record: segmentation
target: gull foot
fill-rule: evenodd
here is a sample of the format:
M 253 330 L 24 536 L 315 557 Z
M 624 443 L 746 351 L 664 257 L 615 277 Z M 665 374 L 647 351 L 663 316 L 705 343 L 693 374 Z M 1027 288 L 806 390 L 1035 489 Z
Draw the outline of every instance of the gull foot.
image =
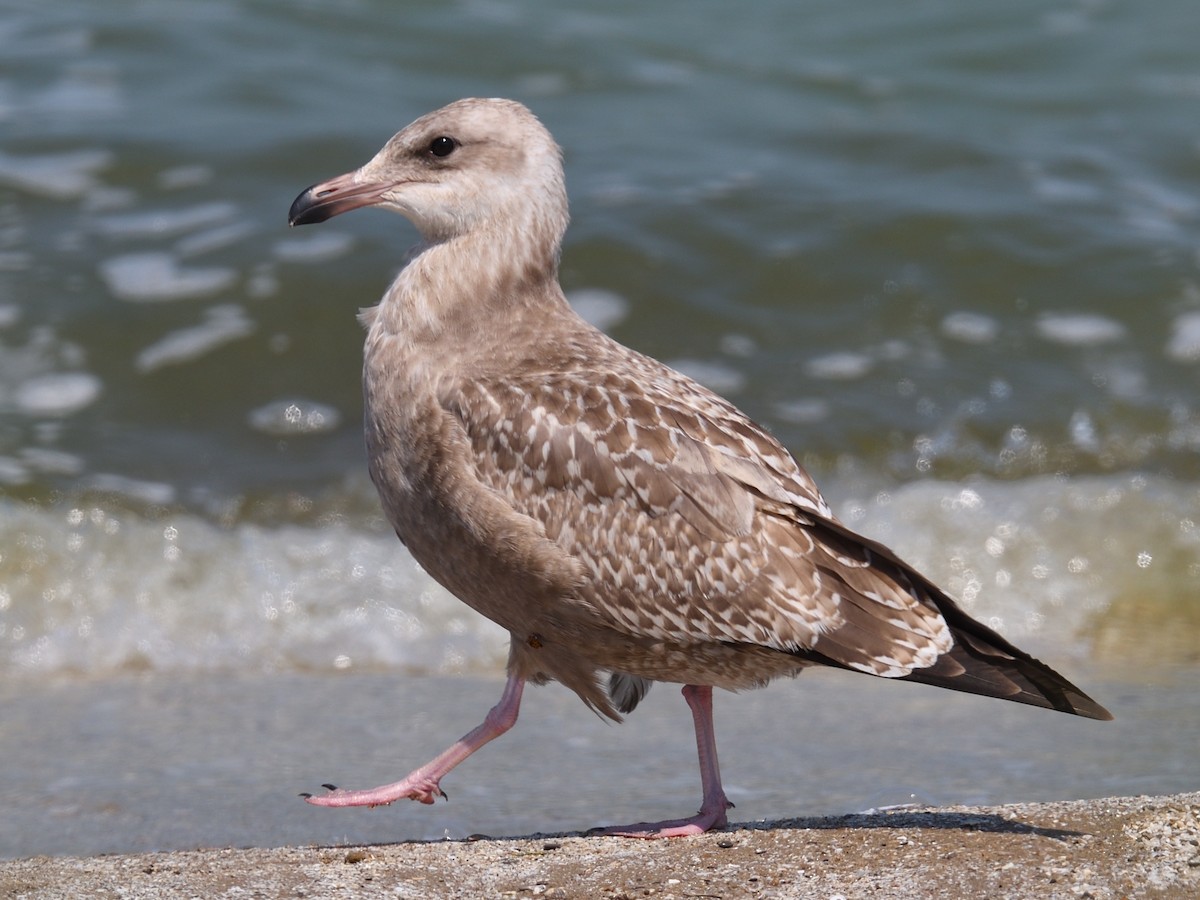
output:
M 592 829 L 586 832 L 590 835 L 613 836 L 646 839 L 681 837 L 703 834 L 711 830 L 725 827 L 728 823 L 726 810 L 734 805 L 726 801 L 720 808 L 703 809 L 693 817 L 650 823 L 640 823 L 622 826 L 612 826 Z
M 322 785 L 328 792 L 324 794 L 318 795 L 303 793 L 299 796 L 312 805 L 326 807 L 373 807 L 387 805 L 401 799 L 410 799 L 426 804 L 433 804 L 438 796 L 448 800 L 448 796 L 435 781 L 424 779 L 406 779 L 399 782 L 366 790 L 343 790 L 331 784 Z

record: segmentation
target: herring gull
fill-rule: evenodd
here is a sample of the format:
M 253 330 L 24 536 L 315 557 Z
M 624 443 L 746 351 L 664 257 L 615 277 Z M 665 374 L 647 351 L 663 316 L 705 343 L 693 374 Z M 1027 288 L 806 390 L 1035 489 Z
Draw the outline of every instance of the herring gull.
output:
M 689 818 L 604 829 L 606 833 L 663 838 L 725 827 L 730 804 L 721 785 L 712 717 L 712 688 L 738 691 L 822 665 L 1009 700 L 1096 719 L 1111 715 L 1070 682 L 961 610 L 945 593 L 882 545 L 856 534 L 837 519 L 812 480 L 780 443 L 726 400 L 673 369 L 618 343 L 577 316 L 558 285 L 558 259 L 569 215 L 560 148 L 526 106 L 503 99 L 465 99 L 423 116 L 394 136 L 366 166 L 303 191 L 290 208 L 290 225 L 316 223 L 359 207 L 378 206 L 398 212 L 416 225 L 423 242 L 376 306 L 363 312 L 365 427 L 370 473 L 395 532 L 424 569 L 457 597 L 510 632 L 511 644 L 503 696 L 476 729 L 398 782 L 367 790 L 337 790 L 304 797 L 317 806 L 376 806 L 407 798 L 432 804 L 448 771 L 515 724 L 525 683 L 562 682 L 596 712 L 615 720 L 633 711 L 655 680 L 680 684 L 694 719 L 702 785 L 702 808 Z

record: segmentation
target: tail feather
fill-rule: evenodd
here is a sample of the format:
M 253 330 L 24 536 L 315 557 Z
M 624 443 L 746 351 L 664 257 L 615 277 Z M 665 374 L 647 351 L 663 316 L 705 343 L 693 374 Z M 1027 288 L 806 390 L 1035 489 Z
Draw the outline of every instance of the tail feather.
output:
M 917 668 L 895 679 L 929 684 L 952 690 L 993 697 L 1099 720 L 1110 720 L 1114 716 L 1080 689 L 1048 666 L 1016 647 L 999 634 L 968 615 L 944 592 L 901 560 L 887 547 L 856 535 L 837 522 L 824 519 L 819 525 L 843 541 L 856 541 L 869 551 L 875 565 L 938 611 L 947 624 L 954 639 L 954 645 L 928 666 Z M 801 651 L 799 655 L 824 664 L 848 669 L 856 654 L 838 650 L 836 638 L 816 644 L 827 652 L 815 650 Z
M 1100 720 L 1110 720 L 1114 716 L 1080 689 L 1047 665 L 1018 649 L 997 633 L 972 619 L 942 594 L 938 605 L 955 638 L 955 646 L 932 666 L 914 671 L 900 679 L 939 686 L 948 689 L 994 697 Z

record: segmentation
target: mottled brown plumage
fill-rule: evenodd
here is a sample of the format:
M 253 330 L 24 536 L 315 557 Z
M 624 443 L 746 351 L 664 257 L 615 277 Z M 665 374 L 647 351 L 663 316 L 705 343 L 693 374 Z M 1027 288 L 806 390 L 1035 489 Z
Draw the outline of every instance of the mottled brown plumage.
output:
M 746 689 L 817 663 L 993 696 L 1095 718 L 1111 716 L 1073 685 L 962 612 L 944 593 L 882 546 L 858 536 L 838 522 L 810 478 L 775 439 L 726 401 L 674 370 L 613 341 L 572 312 L 557 282 L 557 261 L 568 213 L 559 149 L 529 110 L 509 100 L 461 100 L 418 120 L 391 139 L 366 167 L 303 192 L 292 206 L 291 224 L 317 222 L 357 206 L 379 205 L 402 213 L 418 227 L 424 242 L 376 307 L 365 312 L 364 390 L 370 471 L 394 530 L 422 566 L 459 598 L 511 632 L 509 686 L 486 722 L 440 757 L 393 786 L 308 798 L 321 805 L 374 805 L 405 797 L 432 802 L 444 772 L 514 723 L 524 681 L 560 680 L 596 710 L 614 719 L 633 710 L 653 680 L 681 683 L 695 715 L 705 798 L 697 818 L 632 828 L 643 834 L 693 833 L 726 822 L 711 723 L 711 688 Z

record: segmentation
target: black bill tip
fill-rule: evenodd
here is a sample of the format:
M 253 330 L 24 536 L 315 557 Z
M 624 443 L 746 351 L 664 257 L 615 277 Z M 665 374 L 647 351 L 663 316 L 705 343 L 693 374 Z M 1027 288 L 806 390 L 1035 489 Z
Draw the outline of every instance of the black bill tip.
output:
M 293 226 L 320 223 L 335 215 L 336 211 L 331 203 L 323 202 L 323 196 L 329 192 L 322 192 L 323 185 L 315 184 L 306 189 L 297 196 L 291 205 L 288 215 L 288 225 Z

